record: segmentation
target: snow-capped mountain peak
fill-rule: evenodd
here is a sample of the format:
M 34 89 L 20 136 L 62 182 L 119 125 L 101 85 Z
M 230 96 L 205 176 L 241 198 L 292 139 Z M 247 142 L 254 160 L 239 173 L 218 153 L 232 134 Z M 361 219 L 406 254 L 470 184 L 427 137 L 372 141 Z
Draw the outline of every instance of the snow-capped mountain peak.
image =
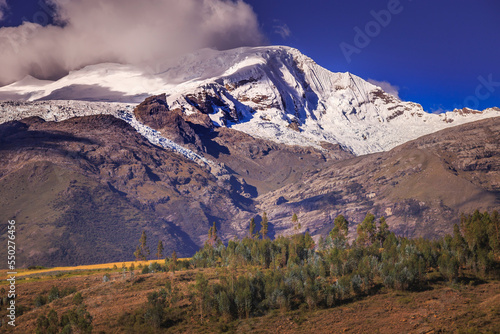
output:
M 400 100 L 382 89 L 350 73 L 334 73 L 320 66 L 296 49 L 282 46 L 242 48 L 224 51 L 205 49 L 162 64 L 150 64 L 139 67 L 115 64 L 102 64 L 85 67 L 53 82 L 40 81 L 33 78 L 0 88 L 0 98 L 32 100 L 49 99 L 69 99 L 139 103 L 147 96 L 165 93 L 170 110 L 178 109 L 186 114 L 201 113 L 208 114 L 216 126 L 227 126 L 251 135 L 287 144 L 320 147 L 323 142 L 336 143 L 358 155 L 388 150 L 402 143 L 445 128 L 489 117 L 500 116 L 500 109 L 494 108 L 483 111 L 457 110 L 438 115 L 426 113 L 419 104 Z

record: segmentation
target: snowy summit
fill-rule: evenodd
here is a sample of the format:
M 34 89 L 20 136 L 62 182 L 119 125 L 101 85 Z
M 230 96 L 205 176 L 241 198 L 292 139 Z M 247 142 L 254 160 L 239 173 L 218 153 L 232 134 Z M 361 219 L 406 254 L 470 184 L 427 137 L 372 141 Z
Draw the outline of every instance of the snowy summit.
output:
M 56 81 L 43 81 L 28 77 L 16 83 L 0 88 L 0 99 L 10 99 L 30 101 L 51 100 L 82 100 L 86 101 L 139 103 L 147 96 L 166 93 L 169 109 L 178 109 L 187 114 L 202 112 L 208 114 L 216 126 L 226 126 L 261 138 L 292 145 L 312 146 L 320 148 L 323 142 L 339 144 L 345 149 L 359 155 L 389 150 L 403 143 L 445 128 L 486 118 L 500 116 L 500 109 L 492 108 L 482 111 L 466 109 L 437 114 L 426 113 L 418 103 L 405 102 L 374 85 L 350 73 L 334 73 L 320 66 L 296 49 L 282 46 L 239 48 L 226 51 L 205 49 L 162 64 L 145 65 L 141 67 L 108 63 L 89 66 L 71 73 Z M 98 114 L 99 108 L 92 108 Z

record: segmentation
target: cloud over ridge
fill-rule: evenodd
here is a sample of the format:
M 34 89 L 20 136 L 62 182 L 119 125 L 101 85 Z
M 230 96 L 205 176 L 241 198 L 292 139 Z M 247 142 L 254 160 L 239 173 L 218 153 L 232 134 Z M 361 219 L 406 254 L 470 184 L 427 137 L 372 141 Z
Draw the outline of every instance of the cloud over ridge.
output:
M 1 22 L 4 18 L 4 12 L 7 8 L 7 0 L 0 0 L 0 20 Z
M 397 98 L 400 99 L 399 94 L 400 87 L 392 84 L 386 81 L 379 81 L 372 79 L 370 79 L 366 80 L 370 83 L 380 87 L 381 88 L 387 93 L 392 95 Z
M 242 46 L 253 46 L 262 44 L 264 40 L 256 15 L 251 7 L 243 1 L 216 0 L 45 0 L 56 7 L 56 25 L 42 26 L 36 23 L 24 22 L 21 26 L 0 28 L 0 63 L 2 67 L 0 74 L 0 86 L 16 81 L 29 74 L 41 79 L 52 79 L 60 77 L 72 70 L 78 69 L 84 66 L 104 62 L 115 62 L 131 64 L 151 63 L 199 49 L 209 47 L 222 50 Z M 0 0 L 0 7 L 6 1 Z

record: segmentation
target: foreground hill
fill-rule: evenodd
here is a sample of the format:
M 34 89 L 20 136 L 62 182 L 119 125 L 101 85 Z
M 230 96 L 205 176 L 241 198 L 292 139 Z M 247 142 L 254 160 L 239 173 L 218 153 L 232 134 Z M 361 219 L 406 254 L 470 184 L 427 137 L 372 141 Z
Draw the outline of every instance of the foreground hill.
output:
M 223 319 L 215 319 L 201 323 L 198 315 L 191 313 L 185 313 L 185 319 L 172 325 L 166 332 L 201 333 L 216 333 L 263 332 L 310 333 L 312 327 L 318 333 L 357 333 L 376 332 L 383 328 L 385 333 L 475 332 L 494 333 L 498 328 L 498 317 L 500 313 L 500 283 L 496 281 L 484 283 L 472 281 L 470 285 L 450 286 L 442 282 L 433 283 L 431 288 L 420 292 L 382 291 L 376 295 L 356 299 L 329 309 L 315 310 L 277 311 L 264 316 L 238 320 L 225 325 Z M 89 313 L 92 317 L 93 332 L 119 333 L 127 331 L 123 316 L 140 310 L 147 301 L 147 295 L 165 286 L 167 281 L 178 287 L 182 294 L 187 293 L 189 285 L 194 285 L 196 275 L 201 272 L 213 283 L 218 280 L 218 273 L 213 269 L 179 271 L 171 278 L 165 273 L 140 275 L 138 270 L 132 279 L 128 272 L 124 279 L 122 273 L 115 271 L 73 273 L 57 277 L 53 276 L 44 276 L 32 277 L 26 281 L 20 281 L 22 285 L 22 292 L 16 301 L 18 306 L 24 307 L 24 313 L 17 317 L 14 333 L 35 333 L 37 318 L 41 315 L 47 315 L 50 309 L 55 309 L 60 318 L 64 312 L 76 307 L 73 301 L 76 293 L 80 293 Z M 61 291 L 75 289 L 75 292 L 40 307 L 35 307 L 35 300 L 38 295 L 47 295 L 55 285 Z M 110 282 L 103 282 L 104 273 L 110 274 Z M 185 304 L 184 311 L 190 306 Z
M 355 242 L 345 242 L 349 227 L 341 215 L 336 220 L 334 229 L 323 237 L 316 249 L 309 233 L 298 233 L 271 241 L 266 236 L 265 225 L 261 228 L 262 240 L 255 235 L 223 245 L 212 228 L 210 240 L 190 259 L 179 260 L 174 256 L 149 263 L 132 262 L 85 267 L 22 270 L 16 279 L 21 291 L 16 298 L 17 329 L 21 332 L 77 332 L 90 333 L 92 329 L 102 332 L 152 333 L 167 332 L 277 332 L 301 332 L 313 328 L 319 332 L 355 331 L 368 332 L 383 327 L 385 332 L 396 333 L 412 330 L 422 333 L 462 330 L 486 332 L 495 331 L 499 324 L 500 222 L 498 211 L 482 213 L 477 211 L 464 217 L 461 226 L 454 228 L 453 234 L 434 240 L 400 238 L 389 230 L 384 219 L 368 214 L 358 230 Z M 9 311 L 5 307 L 0 310 L 0 317 Z M 11 303 L 5 296 L 0 304 Z

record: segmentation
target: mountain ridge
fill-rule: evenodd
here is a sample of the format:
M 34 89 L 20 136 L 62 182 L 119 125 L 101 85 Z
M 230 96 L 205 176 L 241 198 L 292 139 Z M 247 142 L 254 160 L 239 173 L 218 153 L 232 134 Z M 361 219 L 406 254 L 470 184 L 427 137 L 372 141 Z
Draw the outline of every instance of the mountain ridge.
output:
M 167 104 L 171 110 L 177 110 L 189 116 L 197 113 L 207 114 L 215 125 L 229 127 L 265 139 L 289 145 L 311 146 L 321 149 L 321 142 L 337 144 L 357 155 L 386 151 L 412 139 L 449 127 L 500 115 L 500 108 L 491 108 L 481 111 L 463 109 L 437 115 L 426 113 L 418 103 L 405 102 L 385 92 L 380 88 L 350 73 L 334 73 L 320 66 L 296 49 L 280 46 L 241 48 L 224 51 L 205 49 L 185 56 L 173 62 L 159 63 L 153 66 L 135 67 L 129 65 L 109 64 L 92 65 L 72 73 L 56 82 L 31 84 L 29 79 L 26 85 L 11 85 L 0 88 L 0 98 L 17 94 L 23 99 L 62 99 L 74 99 L 79 96 L 94 100 L 108 101 L 119 95 L 131 98 L 126 102 L 139 103 L 147 96 L 165 94 Z
M 260 47 L 225 51 L 203 50 L 187 56 L 181 64 L 160 66 L 153 76 L 126 65 L 95 66 L 76 71 L 54 84 L 27 78 L 19 86 L 24 97 L 39 94 L 30 87 L 56 86 L 58 96 L 69 100 L 0 101 L 0 185 L 11 195 L 0 197 L 0 206 L 10 208 L 0 215 L 3 220 L 15 218 L 19 225 L 20 241 L 31 248 L 19 249 L 19 258 L 27 265 L 59 265 L 81 263 L 85 261 L 117 261 L 131 256 L 142 229 L 150 234 L 150 248 L 154 249 L 156 240 L 163 239 L 167 252 L 175 250 L 181 255 L 189 256 L 206 241 L 208 228 L 215 222 L 222 241 L 246 236 L 250 218 L 255 217 L 258 225 L 263 211 L 268 213 L 270 237 L 294 233 L 291 217 L 297 213 L 302 229 L 316 237 L 329 231 L 336 216 L 343 213 L 351 223 L 351 236 L 368 211 L 386 217 L 391 229 L 399 235 L 430 238 L 450 232 L 460 213 L 498 208 L 500 201 L 500 164 L 500 109 L 492 108 L 482 112 L 464 109 L 439 115 L 426 114 L 418 104 L 401 101 L 360 78 L 348 73 L 334 73 L 322 68 L 296 50 L 283 47 Z M 127 96 L 142 103 L 107 102 L 117 96 Z M 85 94 L 98 101 L 76 101 L 71 98 Z M 121 86 L 129 95 L 114 89 Z M 55 97 L 51 92 L 41 98 Z M 150 96 L 148 87 L 157 93 Z M 0 98 L 7 88 L 0 89 Z
M 399 235 L 433 237 L 451 232 L 453 223 L 458 223 L 460 213 L 498 208 L 500 201 L 500 166 L 496 157 L 500 154 L 500 117 L 468 124 L 438 132 L 405 144 L 390 151 L 356 157 L 328 158 L 314 148 L 289 147 L 255 138 L 231 129 L 217 128 L 214 137 L 202 139 L 202 145 L 215 141 L 220 156 L 208 154 L 215 163 L 224 164 L 228 173 L 216 177 L 206 165 L 201 165 L 176 152 L 152 144 L 126 122 L 111 115 L 94 115 L 72 118 L 58 122 L 47 122 L 37 117 L 0 124 L 0 184 L 10 196 L 1 196 L 2 219 L 16 219 L 19 230 L 19 243 L 30 247 L 20 247 L 18 254 L 21 263 L 28 265 L 55 265 L 129 259 L 142 229 L 148 231 L 150 248 L 154 249 L 158 238 L 164 241 L 167 252 L 174 250 L 187 257 L 206 241 L 208 228 L 215 221 L 222 241 L 247 236 L 249 219 L 255 217 L 258 224 L 263 211 L 268 212 L 270 236 L 293 234 L 292 213 L 297 214 L 302 227 L 299 232 L 307 231 L 316 237 L 329 231 L 336 216 L 341 213 L 349 219 L 352 238 L 357 225 L 368 212 L 387 217 L 390 228 Z M 107 238 L 109 227 L 118 238 Z

